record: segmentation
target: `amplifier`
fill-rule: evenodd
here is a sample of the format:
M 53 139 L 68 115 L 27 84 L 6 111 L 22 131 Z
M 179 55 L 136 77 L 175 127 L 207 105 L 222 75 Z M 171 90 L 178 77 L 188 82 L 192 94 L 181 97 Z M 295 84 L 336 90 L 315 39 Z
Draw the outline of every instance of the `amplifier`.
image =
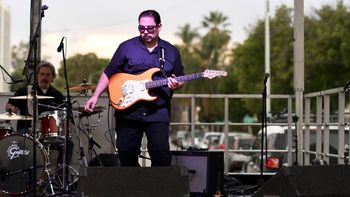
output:
M 182 166 L 187 168 L 189 173 L 189 185 L 191 194 L 197 194 L 214 195 L 218 191 L 223 191 L 224 159 L 224 155 L 222 151 L 201 151 L 172 151 L 172 166 Z

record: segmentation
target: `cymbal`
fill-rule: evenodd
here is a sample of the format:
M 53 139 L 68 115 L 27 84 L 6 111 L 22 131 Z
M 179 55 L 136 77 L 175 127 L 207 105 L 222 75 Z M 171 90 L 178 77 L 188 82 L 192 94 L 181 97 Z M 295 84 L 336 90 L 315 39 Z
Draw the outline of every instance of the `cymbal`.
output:
M 101 106 L 95 106 L 94 110 L 92 112 L 88 112 L 84 110 L 86 109 L 83 107 L 77 107 L 73 108 L 74 111 L 78 111 L 80 112 L 79 116 L 81 117 L 93 115 L 94 114 L 103 112 L 106 108 L 107 107 Z
M 29 99 L 29 100 L 33 99 L 33 96 L 31 95 L 24 95 L 22 96 L 14 96 L 9 98 L 12 99 Z M 36 95 L 37 99 L 54 99 L 54 97 L 50 96 L 43 96 L 37 95 L 37 97 Z
M 7 112 L 3 114 L 0 114 L 0 119 L 5 120 L 32 120 L 32 116 L 16 115 L 18 114 L 12 113 Z
M 86 90 L 94 90 L 96 89 L 96 85 L 89 83 L 82 83 L 76 86 L 73 86 L 69 87 L 69 90 L 81 91 Z

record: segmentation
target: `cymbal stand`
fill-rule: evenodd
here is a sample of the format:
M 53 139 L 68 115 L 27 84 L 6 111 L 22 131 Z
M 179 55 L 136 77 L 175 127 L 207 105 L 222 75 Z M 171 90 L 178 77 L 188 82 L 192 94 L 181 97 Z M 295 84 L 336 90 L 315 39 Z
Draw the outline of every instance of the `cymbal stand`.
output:
M 101 147 L 93 138 L 92 133 L 91 131 L 95 128 L 96 128 L 98 124 L 101 120 L 102 115 L 100 111 L 98 114 L 99 114 L 97 122 L 94 125 L 90 126 L 91 125 L 90 120 L 90 115 L 86 116 L 87 123 L 83 126 L 86 126 L 87 134 L 83 131 L 83 132 L 86 136 L 88 138 L 88 142 L 89 146 L 88 147 L 88 151 L 89 161 L 91 161 L 93 157 L 93 154 L 94 152 L 96 157 L 97 155 L 97 154 L 93 147 L 95 144 L 98 148 L 102 148 Z M 83 95 L 82 94 L 86 97 L 87 97 L 87 90 L 82 90 L 79 94 L 79 95 Z M 84 84 L 86 84 L 86 80 L 84 78 L 83 83 Z M 82 119 L 82 117 L 79 118 Z
M 77 137 L 76 135 L 76 137 L 79 143 L 79 156 L 80 156 L 79 160 L 81 161 L 81 165 L 88 167 L 86 166 L 88 166 L 83 145 L 81 141 L 80 134 L 81 136 L 81 130 L 78 126 L 77 121 L 76 123 L 75 119 L 77 116 L 73 114 L 74 120 L 75 123 L 74 123 L 76 130 Z M 73 113 L 75 113 L 74 110 Z M 79 118 L 79 115 L 78 116 Z
M 99 116 L 97 121 L 94 125 L 90 126 L 91 125 L 89 116 L 87 116 L 87 121 L 88 123 L 86 124 L 87 128 L 87 133 L 89 148 L 88 146 L 89 157 L 90 162 L 93 158 L 93 152 L 97 157 L 97 154 L 93 147 L 94 147 L 95 144 L 98 148 L 101 148 L 101 146 L 93 139 L 92 130 L 97 127 L 97 126 L 101 119 L 101 113 L 99 113 Z

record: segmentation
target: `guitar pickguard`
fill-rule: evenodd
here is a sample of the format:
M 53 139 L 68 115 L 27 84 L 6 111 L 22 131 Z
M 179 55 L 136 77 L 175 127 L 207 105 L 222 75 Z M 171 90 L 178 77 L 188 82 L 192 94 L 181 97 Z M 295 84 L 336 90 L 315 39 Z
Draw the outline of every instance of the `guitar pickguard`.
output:
M 148 95 L 148 89 L 146 89 L 145 83 L 149 81 L 147 80 L 143 80 L 139 81 L 133 80 L 129 80 L 124 82 L 121 88 L 122 88 L 122 93 L 123 97 L 119 100 L 118 106 L 122 107 L 120 108 L 125 108 L 131 105 L 137 101 L 140 100 L 152 100 L 155 98 Z

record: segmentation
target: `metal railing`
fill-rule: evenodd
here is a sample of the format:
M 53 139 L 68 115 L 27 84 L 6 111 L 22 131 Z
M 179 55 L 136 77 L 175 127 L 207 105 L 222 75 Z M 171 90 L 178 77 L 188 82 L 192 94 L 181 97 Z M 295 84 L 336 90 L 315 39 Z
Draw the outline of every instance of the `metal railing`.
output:
M 316 159 L 322 159 L 329 163 L 329 158 L 335 157 L 338 158 L 338 164 L 344 164 L 345 158 L 346 160 L 345 146 L 350 140 L 350 134 L 347 140 L 345 140 L 345 127 L 349 124 L 344 121 L 350 119 L 346 116 L 346 91 L 345 93 L 342 87 L 333 89 L 310 93 L 304 95 L 305 109 L 303 118 L 299 119 L 299 121 L 303 121 L 305 129 L 302 139 L 302 149 L 299 154 L 303 154 L 304 161 L 300 161 L 299 165 L 311 165 L 310 155 L 316 155 Z M 228 149 L 227 140 L 228 132 L 230 132 L 230 127 L 239 126 L 260 126 L 261 123 L 230 122 L 229 111 L 229 103 L 236 99 L 254 99 L 258 100 L 263 97 L 259 94 L 200 94 L 175 94 L 173 99 L 180 98 L 185 98 L 190 99 L 190 122 L 171 122 L 170 126 L 189 126 L 190 128 L 191 145 L 195 147 L 195 135 L 196 127 L 201 126 L 221 126 L 226 137 L 225 141 L 224 158 L 225 174 L 228 174 L 228 153 L 256 153 L 261 151 L 259 150 L 238 150 Z M 215 122 L 210 123 L 206 122 L 196 122 L 196 99 L 220 99 L 224 100 L 224 121 L 219 123 Z M 268 152 L 276 152 L 287 153 L 287 165 L 293 165 L 293 157 L 292 155 L 295 150 L 293 146 L 292 118 L 293 110 L 294 95 L 269 95 L 268 98 L 270 98 L 272 104 L 274 99 L 282 99 L 286 100 L 287 118 L 286 122 L 277 122 L 279 123 L 270 122 L 266 125 L 288 126 L 287 137 L 287 150 L 268 150 Z M 330 153 L 329 149 L 330 141 L 329 127 L 333 125 L 337 126 L 338 130 L 337 137 L 338 139 L 337 154 Z M 313 125 L 317 127 L 316 136 L 316 151 L 310 151 L 310 129 Z M 338 99 L 330 99 L 333 95 L 338 95 Z M 315 104 L 311 106 L 311 104 L 315 99 Z M 337 110 L 334 110 L 334 106 L 338 106 Z M 336 118 L 332 118 L 337 111 Z

